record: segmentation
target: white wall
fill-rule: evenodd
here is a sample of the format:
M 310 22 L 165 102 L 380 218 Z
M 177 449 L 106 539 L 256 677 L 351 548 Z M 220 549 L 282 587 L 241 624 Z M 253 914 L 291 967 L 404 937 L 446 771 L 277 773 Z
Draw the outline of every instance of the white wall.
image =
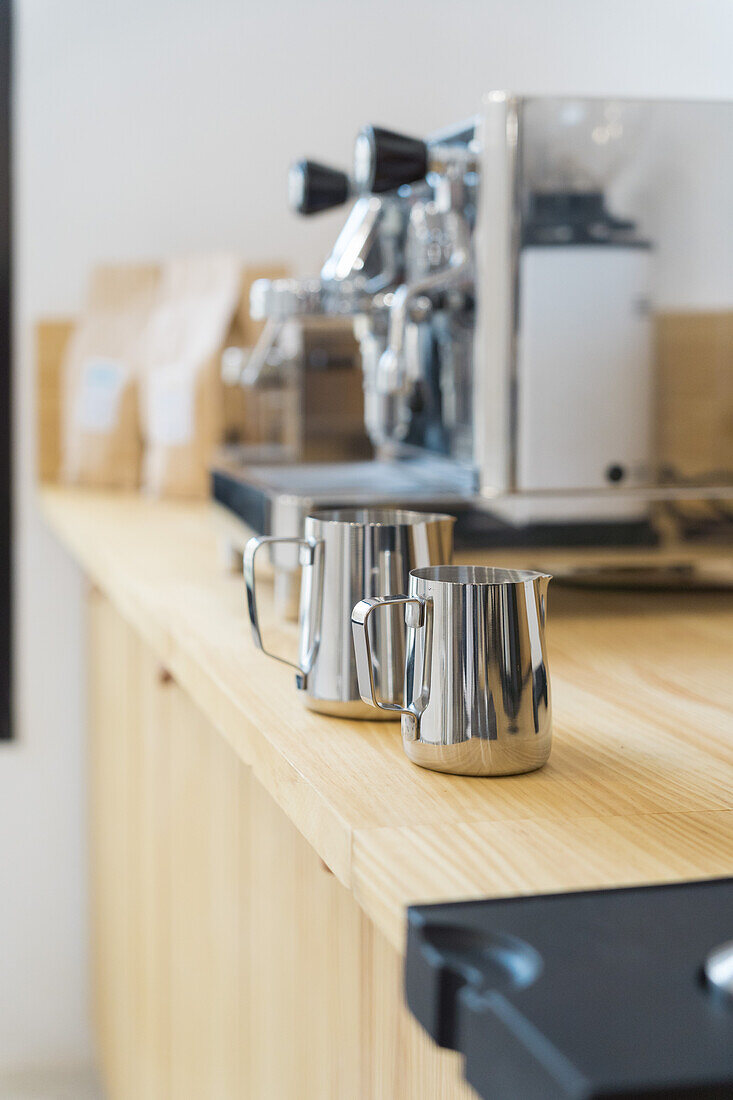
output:
M 339 224 L 338 214 L 302 223 L 285 212 L 285 176 L 290 159 L 304 153 L 348 165 L 357 126 L 369 120 L 419 133 L 473 114 L 482 92 L 496 86 L 523 91 L 733 97 L 733 67 L 730 63 L 733 6 L 726 0 L 326 0 L 309 4 L 296 0 L 17 0 L 16 256 L 19 495 L 18 743 L 0 750 L 0 1064 L 84 1060 L 91 1049 L 85 1015 L 86 969 L 81 582 L 76 570 L 43 527 L 32 498 L 31 320 L 41 315 L 71 313 L 77 308 L 88 267 L 97 259 L 157 256 L 180 250 L 232 245 L 251 258 L 290 257 L 301 270 L 317 267 Z

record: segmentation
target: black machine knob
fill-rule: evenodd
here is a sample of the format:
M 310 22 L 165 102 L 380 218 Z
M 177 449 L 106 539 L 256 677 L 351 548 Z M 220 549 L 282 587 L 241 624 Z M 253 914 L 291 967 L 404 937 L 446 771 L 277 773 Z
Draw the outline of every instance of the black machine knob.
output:
M 344 172 L 310 160 L 300 160 L 291 166 L 288 179 L 288 191 L 290 208 L 299 213 L 308 215 L 336 207 L 347 201 L 350 188 L 348 175 Z
M 354 178 L 359 190 L 380 193 L 395 190 L 401 186 L 423 179 L 428 171 L 428 157 L 427 146 L 424 141 L 374 126 L 367 126 L 358 135 L 355 146 L 354 165 Z

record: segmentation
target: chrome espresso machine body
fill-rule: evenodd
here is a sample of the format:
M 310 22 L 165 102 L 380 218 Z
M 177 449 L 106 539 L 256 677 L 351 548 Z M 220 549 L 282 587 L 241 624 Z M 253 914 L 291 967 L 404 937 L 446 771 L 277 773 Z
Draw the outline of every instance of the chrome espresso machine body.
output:
M 290 206 L 307 216 L 353 200 L 346 222 L 317 279 L 260 281 L 251 289 L 252 316 L 276 322 L 295 317 L 352 317 L 362 356 L 365 424 L 376 454 L 373 461 L 327 465 L 251 467 L 225 477 L 214 474 L 214 492 L 258 531 L 296 534 L 311 508 L 383 504 L 449 510 L 458 515 L 457 540 L 468 535 L 493 544 L 643 544 L 654 541 L 649 501 L 669 491 L 658 484 L 654 453 L 653 318 L 649 301 L 656 240 L 640 227 L 646 223 L 638 197 L 649 103 L 603 99 L 526 98 L 490 92 L 479 116 L 423 141 L 370 126 L 357 136 L 352 176 L 306 160 L 294 166 L 289 180 Z
M 473 490 L 470 392 L 474 334 L 473 261 L 476 186 L 475 123 L 446 135 L 445 142 L 427 143 L 371 127 L 358 138 L 353 182 L 343 176 L 341 189 L 335 186 L 336 171 L 306 161 L 293 166 L 290 181 L 291 206 L 305 214 L 327 208 L 328 197 L 320 192 L 327 180 L 334 179 L 333 198 L 359 192 L 344 226 L 317 280 L 260 280 L 252 289 L 251 306 L 254 317 L 279 321 L 296 316 L 352 317 L 362 356 L 366 428 L 379 460 L 414 457 L 446 459 L 461 465 L 450 469 L 443 491 Z

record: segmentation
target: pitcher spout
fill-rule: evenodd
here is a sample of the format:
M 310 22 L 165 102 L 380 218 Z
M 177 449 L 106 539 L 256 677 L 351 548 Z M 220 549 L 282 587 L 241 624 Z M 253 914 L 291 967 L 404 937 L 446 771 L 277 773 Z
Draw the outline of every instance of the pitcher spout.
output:
M 552 579 L 552 574 L 541 573 L 535 578 L 535 590 L 540 621 L 543 627 L 545 626 L 547 597 L 549 584 Z

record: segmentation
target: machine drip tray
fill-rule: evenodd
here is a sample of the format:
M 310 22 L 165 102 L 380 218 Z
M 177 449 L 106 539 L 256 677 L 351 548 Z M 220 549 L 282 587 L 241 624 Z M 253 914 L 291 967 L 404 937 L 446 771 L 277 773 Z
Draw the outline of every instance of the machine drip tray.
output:
M 243 465 L 222 461 L 212 469 L 212 497 L 242 520 L 250 529 L 259 534 L 299 535 L 304 517 L 316 509 L 377 506 L 413 508 L 422 511 L 447 511 L 457 516 L 455 538 L 457 547 L 589 547 L 593 546 L 640 547 L 657 545 L 658 535 L 648 521 L 542 523 L 517 526 L 476 505 L 474 474 L 445 461 L 420 459 L 416 460 L 309 464 Z

